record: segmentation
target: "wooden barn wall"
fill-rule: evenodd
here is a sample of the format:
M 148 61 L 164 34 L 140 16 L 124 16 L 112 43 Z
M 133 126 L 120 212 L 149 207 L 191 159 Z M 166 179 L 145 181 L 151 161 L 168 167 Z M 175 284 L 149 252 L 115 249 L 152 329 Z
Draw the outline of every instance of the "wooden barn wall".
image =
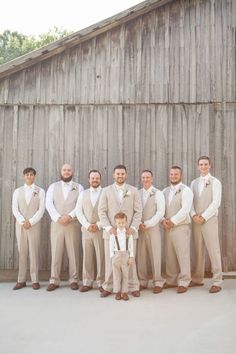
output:
M 139 179 L 140 171 L 145 168 L 153 169 L 155 176 L 155 184 L 161 189 L 168 185 L 168 168 L 173 164 L 183 165 L 184 175 L 184 182 L 188 184 L 197 175 L 195 161 L 200 154 L 208 154 L 214 157 L 214 167 L 213 172 L 223 183 L 223 200 L 220 215 L 220 236 L 223 258 L 224 270 L 236 270 L 236 239 L 235 224 L 236 202 L 235 172 L 236 150 L 235 144 L 236 124 L 236 104 L 230 104 L 172 105 L 142 104 L 140 105 L 86 105 L 66 106 L 61 105 L 39 106 L 20 106 L 8 107 L 0 106 L 0 133 L 3 138 L 0 142 L 1 185 L 0 248 L 0 269 L 11 269 L 17 267 L 17 258 L 14 222 L 11 211 L 11 198 L 13 190 L 22 184 L 22 171 L 25 166 L 32 165 L 38 170 L 37 183 L 46 189 L 50 183 L 58 179 L 60 166 L 66 161 L 71 162 L 75 169 L 75 180 L 87 187 L 87 174 L 89 169 L 98 168 L 102 173 L 102 180 L 104 186 L 113 181 L 111 176 L 114 165 L 121 162 L 126 164 L 129 172 L 129 182 L 139 187 Z M 41 248 L 41 269 L 50 269 L 49 218 L 45 212 Z
M 133 103 L 176 103 L 183 102 L 187 103 L 222 102 L 235 102 L 235 74 L 236 0 L 178 0 L 137 18 L 68 50 L 63 53 L 13 75 L 1 82 L 0 89 L 0 102 L 4 103 L 77 104 L 97 104 L 104 103 L 108 104 Z
M 22 184 L 22 170 L 30 164 L 38 170 L 37 183 L 45 189 L 58 178 L 61 164 L 67 161 L 75 167 L 75 179 L 87 187 L 87 173 L 90 168 L 98 168 L 102 173 L 104 187 L 112 181 L 111 175 L 114 165 L 121 162 L 127 164 L 130 183 L 139 186 L 139 174 L 144 167 L 154 170 L 156 185 L 161 189 L 168 184 L 168 168 L 173 164 L 182 165 L 184 172 L 184 182 L 189 184 L 197 175 L 195 161 L 200 154 L 209 154 L 213 159 L 214 167 L 213 172 L 223 183 L 223 199 L 220 214 L 220 237 L 224 271 L 236 270 L 236 232 L 235 228 L 236 198 L 235 178 L 236 174 L 236 149 L 235 145 L 236 117 L 235 80 L 236 0 L 176 0 L 169 4 L 96 37 L 50 59 L 37 64 L 0 81 L 0 269 L 16 269 L 18 262 L 13 218 L 11 211 L 11 198 L 14 189 Z M 40 268 L 47 271 L 50 267 L 49 217 L 45 212 L 43 225 Z

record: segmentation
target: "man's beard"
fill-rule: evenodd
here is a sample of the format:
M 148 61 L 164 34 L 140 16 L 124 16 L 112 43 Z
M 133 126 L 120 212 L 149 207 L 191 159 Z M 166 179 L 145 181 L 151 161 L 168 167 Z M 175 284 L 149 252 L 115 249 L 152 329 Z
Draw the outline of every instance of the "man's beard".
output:
M 64 178 L 61 174 L 61 180 L 65 182 L 70 182 L 72 180 L 73 176 L 65 177 Z
M 180 183 L 181 181 L 180 179 L 179 181 L 171 182 L 172 185 L 176 185 Z

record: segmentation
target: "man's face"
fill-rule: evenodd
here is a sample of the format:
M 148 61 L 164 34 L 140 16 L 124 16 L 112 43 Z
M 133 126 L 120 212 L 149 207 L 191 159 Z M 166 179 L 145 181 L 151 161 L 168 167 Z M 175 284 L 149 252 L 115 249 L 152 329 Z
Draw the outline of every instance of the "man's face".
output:
M 198 170 L 199 170 L 201 175 L 204 176 L 205 176 L 210 172 L 211 166 L 208 160 L 206 159 L 201 159 L 200 161 L 199 159 L 198 166 Z
M 182 175 L 181 170 L 177 169 L 170 169 L 169 178 L 172 185 L 176 185 L 181 182 L 182 178 Z
M 115 220 L 117 228 L 122 229 L 124 229 L 126 225 L 126 218 L 120 218 Z
M 23 175 L 24 180 L 27 185 L 32 185 L 34 182 L 36 177 L 37 176 L 32 173 L 34 172 L 29 172 Z
M 90 186 L 94 188 L 98 188 L 100 186 L 101 182 L 101 178 L 99 173 L 97 172 L 91 172 L 89 178 L 89 182 Z
M 125 170 L 123 169 L 116 169 L 113 174 L 114 181 L 115 181 L 117 185 L 123 185 L 125 182 L 127 178 L 127 174 Z
M 141 181 L 144 188 L 144 189 L 148 189 L 152 186 L 153 182 L 153 177 L 150 172 L 143 172 L 141 176 Z
M 72 167 L 68 164 L 66 164 L 62 166 L 61 171 L 61 178 L 64 182 L 68 182 L 72 180 L 73 175 L 73 171 Z

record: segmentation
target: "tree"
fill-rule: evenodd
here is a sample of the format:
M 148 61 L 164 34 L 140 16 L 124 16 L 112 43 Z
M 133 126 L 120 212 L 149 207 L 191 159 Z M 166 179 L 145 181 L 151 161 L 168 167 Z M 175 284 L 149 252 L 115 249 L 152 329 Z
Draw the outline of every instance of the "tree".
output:
M 38 37 L 25 35 L 16 31 L 5 30 L 0 36 L 0 65 L 4 63 L 14 59 L 29 52 L 44 46 L 52 42 L 62 38 L 72 33 L 66 30 L 58 28 L 59 27 L 55 27 L 47 32 L 40 35 Z

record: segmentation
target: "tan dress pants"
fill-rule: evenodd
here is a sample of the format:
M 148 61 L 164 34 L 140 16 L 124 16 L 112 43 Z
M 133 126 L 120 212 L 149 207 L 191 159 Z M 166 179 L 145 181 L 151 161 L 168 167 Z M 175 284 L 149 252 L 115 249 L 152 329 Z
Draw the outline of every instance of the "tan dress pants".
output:
M 167 284 L 188 287 L 191 280 L 190 252 L 190 238 L 191 234 L 190 229 L 190 225 L 181 225 L 175 227 L 169 231 L 165 231 L 165 242 L 166 264 L 166 280 Z
M 160 230 L 156 228 L 151 228 L 145 232 L 139 232 L 139 236 L 137 248 L 137 264 L 139 281 L 142 286 L 147 287 L 149 279 L 148 268 L 148 260 L 150 260 L 152 272 L 152 278 L 154 286 L 164 287 L 163 286 L 165 282 L 161 275 L 161 237 Z
M 118 292 L 127 293 L 128 291 L 129 271 L 128 258 L 129 260 L 129 252 L 125 251 L 117 251 L 119 252 L 115 252 L 115 254 L 112 258 L 113 281 L 114 283 L 113 290 L 116 294 Z
M 66 246 L 67 253 L 69 262 L 69 282 L 71 283 L 76 282 L 77 284 L 79 280 L 78 276 L 79 256 L 79 245 L 80 225 L 77 221 L 73 221 L 66 226 L 53 222 L 51 224 L 51 251 L 52 255 L 51 268 L 51 274 L 50 283 L 54 284 L 59 285 L 60 281 L 60 276 L 63 256 L 64 250 L 64 246 Z
M 205 270 L 205 249 L 207 249 L 209 256 L 211 264 L 211 268 L 213 275 L 212 281 L 213 285 L 220 286 L 222 283 L 222 271 L 221 254 L 219 241 L 218 230 L 218 219 L 215 215 L 203 224 L 199 225 L 193 222 L 193 236 L 195 249 L 196 259 L 196 264 L 194 273 L 192 278 L 193 282 L 199 283 L 203 283 Z
M 39 266 L 39 258 L 40 236 L 40 223 L 34 224 L 29 230 L 25 230 L 20 224 L 16 223 L 16 235 L 19 254 L 19 263 L 18 282 L 26 282 L 28 262 L 28 254 L 30 261 L 30 274 L 32 283 L 36 283 L 39 282 L 38 274 Z
M 113 281 L 112 262 L 110 256 L 109 239 L 104 239 L 105 260 L 105 281 L 102 286 L 106 291 L 112 292 L 113 288 Z M 136 263 L 135 261 L 134 263 L 130 265 L 129 270 L 129 291 L 135 291 L 139 290 L 139 282 L 137 274 Z M 136 245 L 137 241 L 135 239 L 134 241 L 134 250 L 136 250 Z
M 102 230 L 95 233 L 89 233 L 87 230 L 85 233 L 83 232 L 82 240 L 83 248 L 83 285 L 88 286 L 92 286 L 96 277 L 96 280 L 98 287 L 101 287 L 104 281 L 105 277 L 105 270 L 104 247 L 104 242 L 102 236 Z M 95 267 L 97 272 L 95 276 Z M 94 263 L 96 258 L 96 264 Z

